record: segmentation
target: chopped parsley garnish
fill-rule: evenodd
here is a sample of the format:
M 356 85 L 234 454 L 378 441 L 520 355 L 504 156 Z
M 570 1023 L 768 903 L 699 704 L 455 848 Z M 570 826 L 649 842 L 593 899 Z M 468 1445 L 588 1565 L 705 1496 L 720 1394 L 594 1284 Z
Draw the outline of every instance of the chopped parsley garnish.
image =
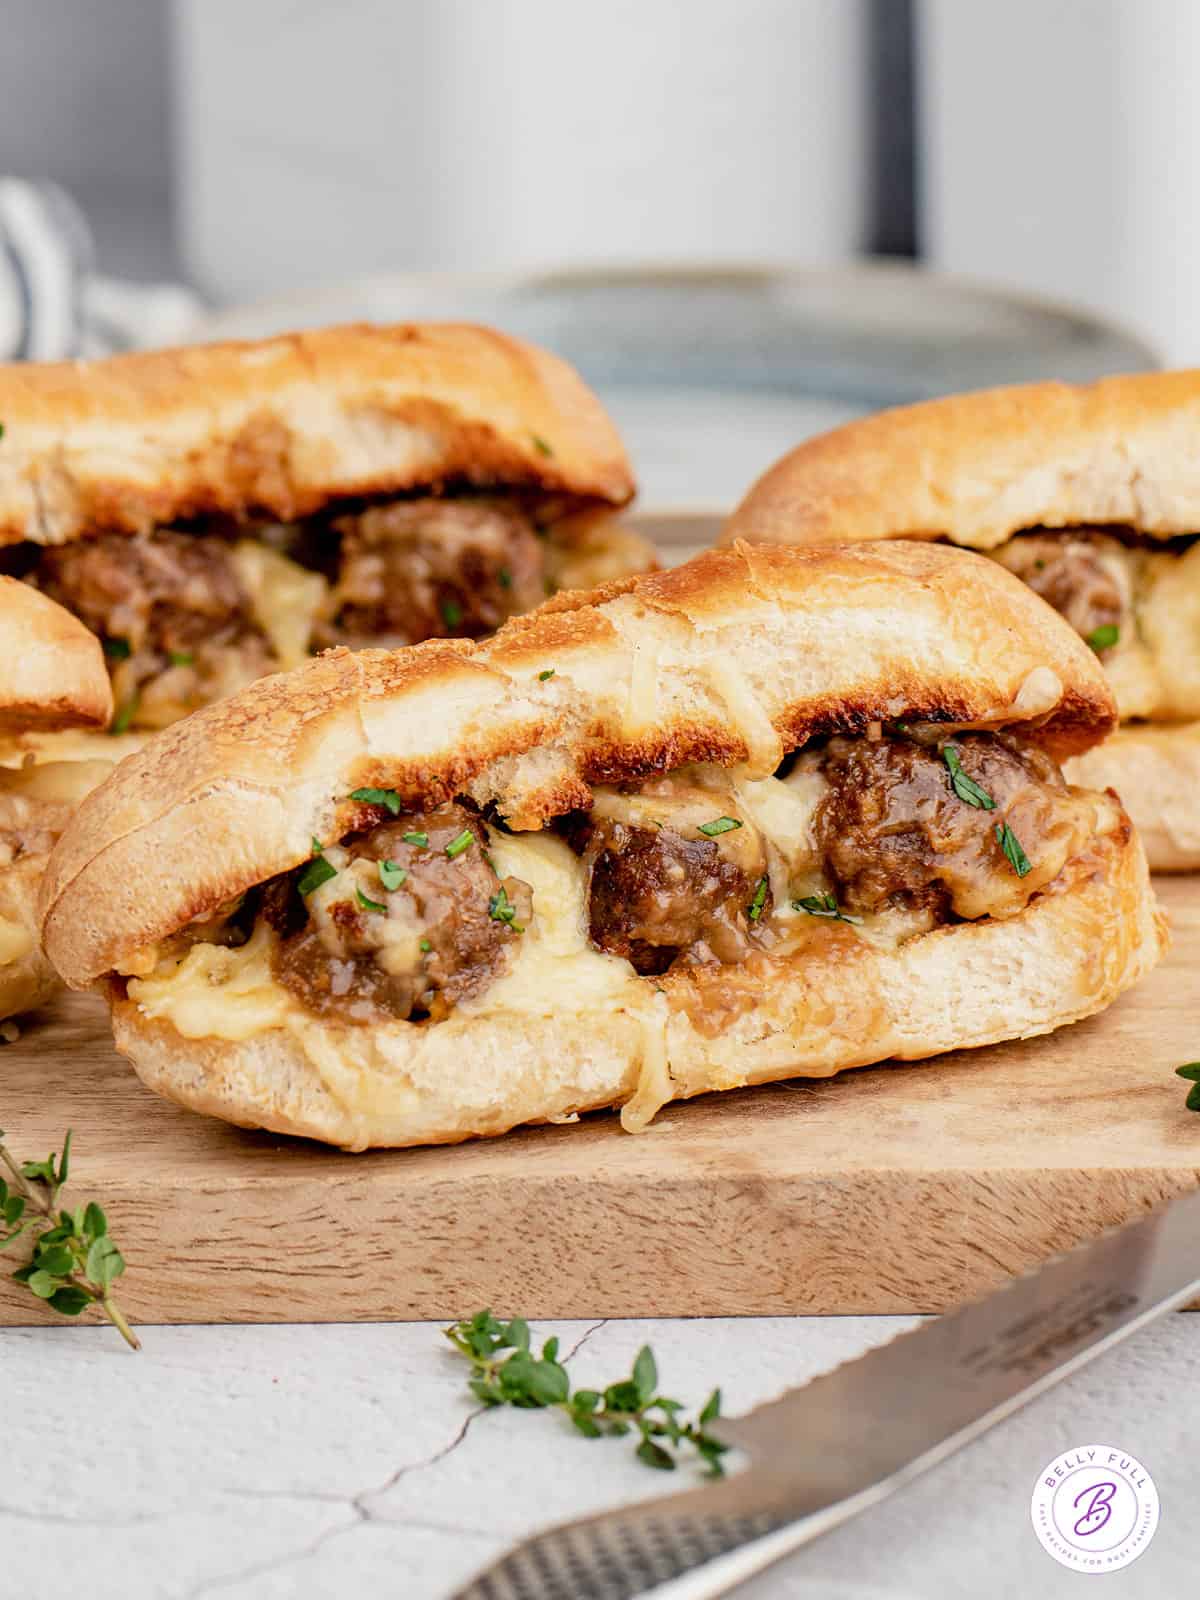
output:
M 422 953 L 429 953 L 432 949 L 431 942 L 426 938 L 422 938 L 419 943 L 419 947 Z
M 1019 878 L 1024 878 L 1032 869 L 1030 861 L 1015 834 L 1006 822 L 995 826 L 995 834 L 1004 854 Z
M 194 654 L 189 651 L 168 651 L 168 660 L 172 666 L 181 667 L 191 666 L 194 662 Z
M 555 676 L 555 669 L 548 669 L 541 671 L 538 675 L 539 681 L 547 681 Z
M 548 458 L 552 458 L 554 454 L 553 449 L 547 441 L 536 433 L 531 434 L 532 442 L 539 453 Z
M 833 893 L 826 892 L 807 896 L 791 901 L 792 909 L 814 916 L 838 920 L 851 924 L 861 924 L 863 918 L 842 912 Z
M 351 792 L 348 799 L 368 804 L 385 806 L 393 815 L 398 815 L 403 807 L 400 798 L 396 790 L 371 787 L 364 787 Z
M 455 859 L 468 849 L 475 840 L 475 836 L 470 829 L 465 829 L 445 846 L 445 853 L 449 859 Z
M 363 893 L 362 889 L 356 886 L 356 897 L 359 905 L 365 910 L 380 913 L 386 913 L 386 906 L 372 899 Z
M 1193 1062 L 1175 1068 L 1176 1074 L 1182 1078 L 1191 1081 L 1192 1085 L 1185 1100 L 1186 1109 L 1200 1113 L 1200 1062 Z
M 0 439 L 4 438 L 6 429 L 4 423 L 0 422 Z
M 749 921 L 756 922 L 760 917 L 766 901 L 768 889 L 768 878 L 764 875 L 758 880 L 753 897 L 748 908 Z
M 135 693 L 120 706 L 116 712 L 109 730 L 110 734 L 116 736 L 120 735 L 127 731 L 131 725 L 139 707 L 140 697 Z
M 389 859 L 380 861 L 378 865 L 379 877 L 385 889 L 389 891 L 393 891 L 401 887 L 406 880 L 408 875 L 407 870 Z
M 730 831 L 741 828 L 743 824 L 740 820 L 727 816 L 722 816 L 710 821 L 698 825 L 698 832 L 710 838 L 716 837 Z
M 131 653 L 131 647 L 127 639 L 121 638 L 104 638 L 102 647 L 105 656 L 112 660 L 120 660 L 127 659 Z
M 500 568 L 497 572 L 497 580 L 500 586 L 505 589 L 511 588 L 512 584 L 512 574 L 508 569 Z
M 463 611 L 458 602 L 452 599 L 444 599 L 439 607 L 442 618 L 447 627 L 455 628 L 463 621 Z
M 942 751 L 943 759 L 949 771 L 954 792 L 960 800 L 973 807 L 990 811 L 995 809 L 995 801 L 992 796 L 971 778 L 962 767 L 958 749 L 955 745 L 947 744 Z
M 492 919 L 508 925 L 515 933 L 522 933 L 525 927 L 515 922 L 516 908 L 508 898 L 504 885 L 502 883 L 498 890 L 489 900 L 489 915 Z
M 427 833 L 422 831 L 415 831 L 402 834 L 402 841 L 416 848 L 427 848 L 429 842 Z
M 1092 650 L 1098 653 L 1111 648 L 1118 643 L 1120 636 L 1120 630 L 1117 624 L 1109 623 L 1098 626 L 1086 636 L 1086 642 Z
M 307 897 L 318 888 L 337 875 L 337 869 L 322 855 L 318 854 L 307 865 L 297 881 L 297 890 L 302 897 Z

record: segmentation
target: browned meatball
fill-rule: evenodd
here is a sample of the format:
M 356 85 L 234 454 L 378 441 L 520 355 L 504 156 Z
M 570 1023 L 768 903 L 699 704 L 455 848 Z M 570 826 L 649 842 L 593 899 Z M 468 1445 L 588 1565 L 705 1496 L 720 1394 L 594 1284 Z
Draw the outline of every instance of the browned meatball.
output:
M 508 617 L 534 608 L 545 598 L 543 549 L 529 519 L 519 508 L 503 501 L 429 498 L 380 506 L 335 522 L 342 539 L 338 576 L 325 635 L 327 642 L 415 642 L 430 637 L 480 637 L 497 629 Z
M 1101 558 L 1106 546 L 1119 553 L 1119 542 L 1102 534 L 1068 533 L 1018 536 L 1005 547 L 999 559 L 1061 614 L 1082 637 L 1088 638 L 1100 627 L 1122 624 L 1126 604 L 1117 577 Z
M 231 635 L 248 627 L 248 603 L 230 559 L 230 548 L 224 540 L 159 530 L 153 534 L 132 536 L 105 535 L 44 551 L 36 569 L 36 584 L 103 638 L 125 642 L 133 652 L 185 653 L 213 639 L 215 634 Z
M 630 825 L 612 818 L 601 818 L 587 826 L 583 858 L 590 875 L 589 909 L 591 941 L 601 949 L 626 957 L 640 974 L 661 974 L 680 958 L 695 962 L 737 962 L 748 953 L 751 921 L 761 921 L 771 909 L 765 876 L 759 883 L 751 882 L 740 867 L 723 855 L 716 840 L 688 838 L 666 826 L 657 829 Z
M 414 813 L 383 821 L 325 854 L 338 873 L 308 894 L 298 915 L 295 874 L 266 887 L 260 912 L 282 936 L 274 961 L 281 980 L 313 1011 L 360 1022 L 380 1013 L 393 1017 L 444 1015 L 455 1002 L 481 989 L 498 971 L 505 954 L 528 922 L 532 904 L 528 886 L 515 879 L 499 880 L 487 856 L 487 828 L 479 816 L 453 804 L 430 813 Z
M 968 803 L 956 793 L 951 771 L 940 748 L 904 738 L 834 738 L 826 746 L 819 768 L 831 787 L 815 815 L 814 832 L 825 868 L 836 888 L 839 903 L 855 913 L 875 913 L 890 906 L 931 907 L 942 917 L 951 912 L 964 917 L 1011 914 L 1059 870 L 1092 822 L 1086 803 L 1073 799 L 1055 763 L 1044 753 L 1006 737 L 968 732 L 948 741 L 967 777 L 994 803 L 991 808 Z M 1030 866 L 1020 873 L 1005 854 L 996 828 L 1008 826 Z

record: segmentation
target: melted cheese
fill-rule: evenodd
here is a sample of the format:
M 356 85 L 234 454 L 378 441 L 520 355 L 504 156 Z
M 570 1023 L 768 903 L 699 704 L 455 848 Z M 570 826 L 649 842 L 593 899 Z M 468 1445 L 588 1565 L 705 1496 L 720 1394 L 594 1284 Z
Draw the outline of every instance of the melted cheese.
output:
M 620 1011 L 640 1022 L 643 1040 L 638 1081 L 624 1121 L 632 1129 L 644 1127 L 673 1093 L 666 1043 L 667 1006 L 650 982 L 638 978 L 626 960 L 595 950 L 588 940 L 583 874 L 568 847 L 555 836 L 532 834 L 494 837 L 490 852 L 500 877 L 517 875 L 532 887 L 534 911 L 529 925 L 516 943 L 509 969 L 477 996 L 460 1004 L 452 1018 L 438 1027 L 465 1028 L 475 1019 L 504 1014 L 553 1017 L 566 1002 L 584 1030 L 589 1017 Z M 167 1021 L 185 1038 L 242 1042 L 283 1027 L 298 1041 L 327 1088 L 357 1126 L 363 1144 L 368 1143 L 373 1119 L 401 1115 L 416 1095 L 375 1050 L 371 1028 L 332 1025 L 313 1017 L 272 974 L 270 957 L 275 935 L 261 923 L 248 943 L 239 949 L 196 943 L 181 961 L 163 961 L 150 976 L 130 978 L 127 993 L 147 1017 Z M 395 1022 L 392 1030 L 418 1029 L 429 1025 Z
M 740 672 L 728 662 L 718 660 L 708 667 L 708 676 L 714 690 L 720 696 L 735 727 L 747 746 L 746 770 L 754 776 L 763 777 L 774 773 L 783 760 L 784 753 L 781 739 L 751 686 Z
M 327 593 L 327 581 L 319 574 L 310 572 L 265 544 L 252 540 L 241 540 L 233 548 L 232 561 L 239 579 L 249 598 L 253 618 L 268 640 L 281 668 L 287 671 L 301 664 L 309 655 L 314 626 Z
M 96 759 L 56 761 L 38 764 L 32 762 L 15 769 L 0 769 L 0 793 L 16 794 L 35 801 L 77 804 L 112 771 L 112 762 Z
M 170 962 L 149 976 L 129 980 L 128 993 L 147 1017 L 168 1020 L 183 1037 L 194 1039 L 212 1037 L 240 1043 L 281 1025 L 301 1009 L 290 992 L 276 981 L 271 971 L 270 956 L 274 935 L 266 924 L 260 924 L 247 944 L 237 949 L 197 942 L 179 963 Z
M 533 892 L 533 915 L 508 970 L 474 999 L 463 1002 L 459 1008 L 463 1013 L 486 1014 L 502 1011 L 548 1016 L 560 1011 L 566 998 L 573 1013 L 616 1008 L 637 1009 L 643 1002 L 646 986 L 626 960 L 595 949 L 589 941 L 584 877 L 577 860 L 565 843 L 553 835 L 495 835 L 490 850 L 499 877 L 515 876 L 529 884 Z
M 0 917 L 0 967 L 6 966 L 23 958 L 35 947 L 31 932 L 22 924 L 5 917 Z

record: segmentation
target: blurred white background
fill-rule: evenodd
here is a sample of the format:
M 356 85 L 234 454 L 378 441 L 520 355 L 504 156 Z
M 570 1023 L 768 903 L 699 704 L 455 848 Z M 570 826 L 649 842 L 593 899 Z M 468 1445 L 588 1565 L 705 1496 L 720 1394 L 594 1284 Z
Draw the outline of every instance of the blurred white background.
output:
M 95 0 L 0 0 L 0 175 L 54 180 L 76 196 L 94 235 L 93 277 L 76 350 L 246 333 L 351 317 L 471 316 L 541 340 L 578 362 L 626 427 L 655 505 L 721 504 L 786 443 L 855 411 L 953 389 L 1048 375 L 1079 379 L 1165 360 L 1200 363 L 1200 226 L 1191 203 L 1200 179 L 1200 123 L 1189 71 L 1200 47 L 1200 5 L 1191 0 L 632 0 Z M 0 353 L 45 352 L 46 339 L 17 341 L 31 282 L 0 281 Z M 138 297 L 127 286 L 159 279 L 197 292 Z M 665 278 L 612 278 L 619 267 L 688 269 Z M 42 327 L 73 327 L 60 308 Z M 80 281 L 73 258 L 59 281 Z

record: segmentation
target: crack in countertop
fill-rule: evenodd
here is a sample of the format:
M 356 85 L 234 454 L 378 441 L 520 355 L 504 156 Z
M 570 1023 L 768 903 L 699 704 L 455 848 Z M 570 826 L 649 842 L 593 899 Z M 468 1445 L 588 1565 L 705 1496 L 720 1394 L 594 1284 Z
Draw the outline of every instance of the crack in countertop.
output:
M 201 1596 L 308 1561 L 329 1543 L 368 1522 L 395 1528 L 411 1527 L 483 1539 L 496 1539 L 492 1530 L 442 1524 L 409 1516 L 394 1518 L 380 1516 L 371 1505 L 410 1475 L 431 1469 L 460 1448 L 477 1418 L 491 1408 L 481 1404 L 468 1413 L 451 1439 L 431 1456 L 397 1468 L 382 1484 L 343 1495 L 333 1491 L 251 1489 L 223 1491 L 252 1498 L 309 1501 L 345 1506 L 351 1514 L 349 1520 L 328 1529 L 297 1550 L 255 1564 L 250 1568 L 202 1580 L 186 1592 L 184 1600 L 198 1600 Z M 591 1337 L 608 1324 L 605 1317 L 588 1326 L 561 1360 L 564 1366 L 569 1364 Z

